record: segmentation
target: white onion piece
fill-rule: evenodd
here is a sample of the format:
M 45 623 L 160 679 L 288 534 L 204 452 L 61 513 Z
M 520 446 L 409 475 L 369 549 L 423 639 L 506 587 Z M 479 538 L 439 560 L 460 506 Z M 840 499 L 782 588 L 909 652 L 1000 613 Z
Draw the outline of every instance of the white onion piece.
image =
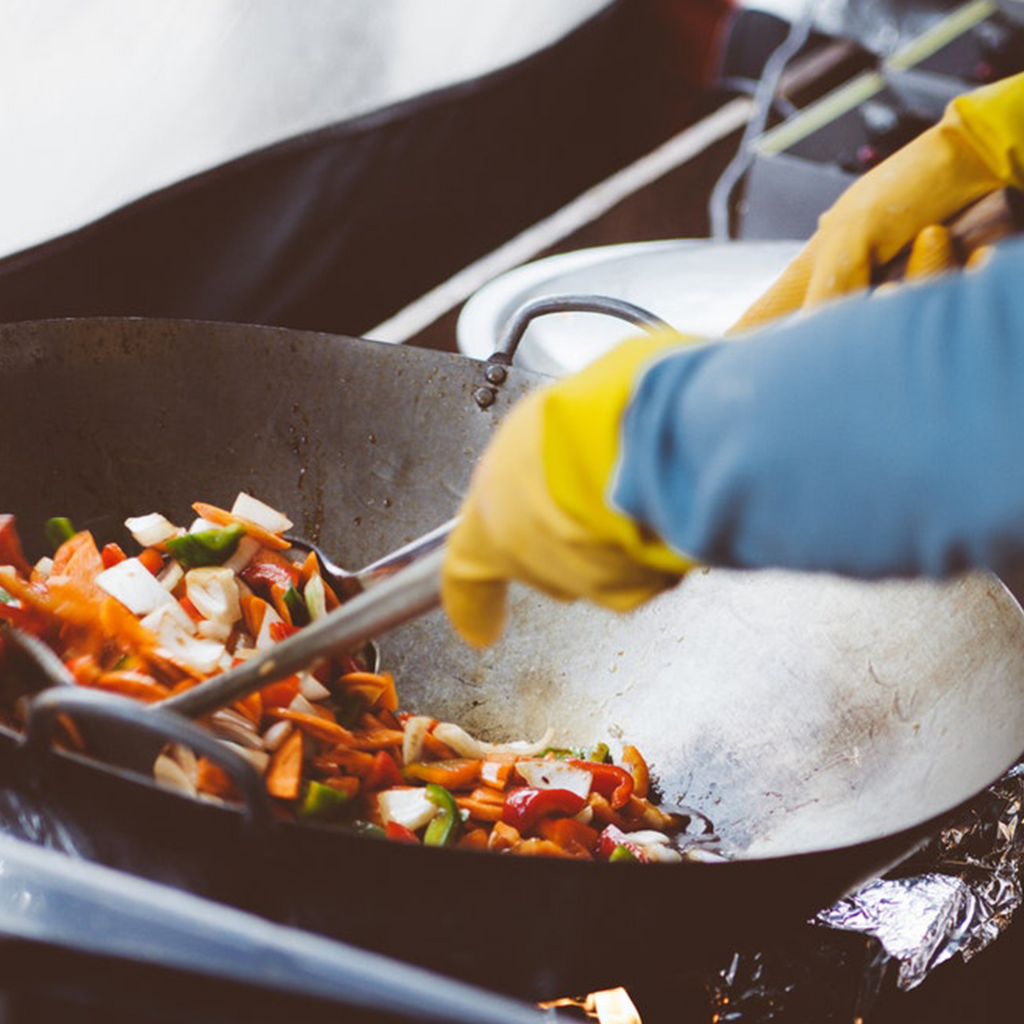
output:
M 166 589 L 138 558 L 128 558 L 103 571 L 95 577 L 97 585 L 107 593 L 123 604 L 136 615 L 145 615 L 168 603 L 177 607 L 177 603 Z
M 230 637 L 233 627 L 232 623 L 209 619 L 203 619 L 197 623 L 197 635 L 206 639 L 216 640 L 223 643 Z M 231 664 L 230 659 L 226 667 L 230 667 Z
M 440 809 L 426 797 L 424 788 L 419 787 L 395 788 L 380 792 L 377 797 L 379 812 L 384 823 L 394 822 L 415 831 L 430 822 Z
M 184 532 L 160 513 L 155 512 L 148 514 L 126 519 L 124 524 L 136 541 L 143 547 L 150 547 L 161 543 Z
M 52 557 L 44 556 L 37 561 L 33 568 L 36 573 L 43 577 L 47 577 L 51 574 L 54 563 Z
M 299 674 L 299 692 L 308 700 L 314 702 L 323 700 L 330 696 L 331 691 L 316 679 L 313 675 L 308 672 L 303 672 Z
M 585 769 L 573 766 L 557 760 L 526 760 L 516 761 L 515 769 L 531 787 L 538 789 L 561 789 L 570 791 L 585 799 L 589 796 L 593 779 L 592 774 Z
M 235 552 L 226 560 L 222 563 L 222 567 L 229 569 L 233 572 L 238 573 L 248 565 L 261 546 L 259 542 L 248 536 L 243 536 L 240 540 Z
M 169 755 L 179 764 L 194 785 L 198 776 L 198 767 L 197 756 L 191 748 L 183 744 L 172 744 L 168 750 Z
M 211 521 L 201 517 L 196 517 L 188 528 L 188 533 L 196 533 L 222 529 L 222 527 Z
M 246 746 L 222 739 L 221 741 L 222 745 L 231 750 L 251 763 L 261 774 L 265 772 L 270 760 L 270 755 L 264 750 Z
M 316 621 L 324 617 L 327 613 L 325 584 L 319 574 L 314 574 L 309 579 L 304 589 L 303 595 L 311 621 Z
M 141 624 L 157 635 L 161 648 L 171 659 L 205 674 L 209 673 L 218 667 L 225 650 L 222 642 L 194 637 L 193 633 L 195 628 L 192 621 L 177 602 L 172 600 L 170 604 L 163 605 L 142 619 Z M 187 629 L 181 617 L 187 620 Z
M 170 592 L 181 582 L 186 572 L 179 562 L 174 559 L 170 559 L 165 565 L 158 575 L 157 578 L 161 585 Z
M 434 735 L 462 757 L 483 757 L 490 753 L 513 753 L 529 757 L 539 754 L 549 747 L 554 732 L 550 727 L 539 740 L 533 742 L 525 741 L 515 741 L 507 743 L 491 743 L 478 740 L 461 727 L 453 723 L 440 722 L 434 730 Z
M 301 692 L 297 692 L 288 706 L 289 711 L 297 712 L 302 714 L 316 716 L 317 712 L 312 704 Z
M 257 651 L 262 651 L 274 646 L 276 642 L 272 638 L 270 634 L 270 628 L 272 624 L 284 622 L 283 620 L 273 607 L 268 605 L 265 610 L 258 634 L 254 643 L 254 646 Z
M 184 769 L 174 758 L 162 754 L 155 761 L 153 771 L 155 781 L 169 789 L 180 792 L 192 797 L 196 796 L 196 787 Z
M 231 627 L 241 615 L 239 591 L 233 570 L 222 566 L 193 568 L 185 574 L 185 585 L 188 598 L 203 617 Z
M 283 533 L 294 525 L 284 514 L 250 495 L 245 492 L 240 492 L 236 498 L 231 510 L 233 514 L 257 524 L 272 533 Z
M 266 749 L 273 751 L 279 747 L 293 730 L 292 724 L 286 720 L 280 720 L 267 728 L 263 735 L 263 743 Z
M 426 716 L 410 716 L 405 723 L 403 742 L 403 763 L 407 765 L 422 760 L 425 737 L 429 731 L 433 719 Z

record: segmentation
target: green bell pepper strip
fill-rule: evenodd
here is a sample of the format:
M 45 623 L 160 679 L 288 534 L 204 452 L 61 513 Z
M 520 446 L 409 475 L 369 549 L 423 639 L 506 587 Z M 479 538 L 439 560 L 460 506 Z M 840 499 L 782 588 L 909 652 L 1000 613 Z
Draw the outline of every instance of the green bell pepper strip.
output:
M 55 551 L 64 543 L 75 535 L 76 531 L 70 519 L 66 517 L 52 517 L 45 522 L 44 527 L 45 535 Z
M 226 527 L 188 533 L 166 540 L 165 546 L 168 553 L 187 569 L 223 564 L 234 553 L 247 530 L 237 523 Z
M 459 808 L 453 795 L 446 788 L 430 782 L 426 787 L 426 797 L 439 808 L 438 814 L 428 823 L 423 840 L 424 844 L 430 846 L 449 846 L 454 844 L 458 837 L 461 818 Z
M 343 813 L 350 801 L 349 795 L 337 789 L 311 779 L 307 784 L 301 801 L 297 807 L 297 813 L 300 818 L 324 820 L 332 819 Z
M 291 616 L 292 626 L 302 626 L 308 624 L 310 616 L 306 603 L 299 591 L 293 585 L 284 593 L 283 600 Z

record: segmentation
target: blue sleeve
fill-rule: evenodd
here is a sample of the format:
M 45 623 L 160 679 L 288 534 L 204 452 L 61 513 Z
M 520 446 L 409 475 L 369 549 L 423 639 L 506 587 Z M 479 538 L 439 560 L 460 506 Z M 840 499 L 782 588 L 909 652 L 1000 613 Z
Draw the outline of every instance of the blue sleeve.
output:
M 1024 240 L 1003 244 L 983 268 L 879 296 L 848 299 L 807 318 L 736 340 L 674 351 L 644 371 L 627 411 L 612 497 L 615 504 L 680 550 L 711 564 L 827 570 L 862 576 L 921 573 L 940 576 L 972 565 L 1000 570 L 1024 558 Z

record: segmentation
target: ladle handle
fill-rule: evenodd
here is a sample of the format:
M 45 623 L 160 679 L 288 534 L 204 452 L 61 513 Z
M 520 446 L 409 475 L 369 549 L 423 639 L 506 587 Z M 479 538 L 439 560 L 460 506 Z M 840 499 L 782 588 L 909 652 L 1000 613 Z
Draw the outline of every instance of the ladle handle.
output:
M 262 777 L 252 764 L 219 741 L 210 731 L 182 716 L 166 710 L 166 705 L 147 707 L 134 700 L 101 691 L 78 687 L 59 687 L 40 692 L 30 703 L 22 749 L 25 755 L 32 756 L 49 747 L 55 725 L 60 715 L 66 715 L 82 726 L 87 736 L 93 732 L 101 742 L 96 756 L 148 778 L 152 778 L 152 764 L 166 743 L 178 743 L 209 759 L 223 769 L 238 789 L 249 824 L 259 828 L 268 825 L 272 818 Z
M 445 550 L 441 546 L 412 564 L 351 599 L 322 618 L 306 626 L 299 632 L 226 672 L 161 702 L 160 707 L 178 712 L 188 717 L 201 717 L 275 681 L 307 668 L 318 660 L 334 652 L 356 648 L 376 636 L 437 607 L 440 602 L 440 574 Z

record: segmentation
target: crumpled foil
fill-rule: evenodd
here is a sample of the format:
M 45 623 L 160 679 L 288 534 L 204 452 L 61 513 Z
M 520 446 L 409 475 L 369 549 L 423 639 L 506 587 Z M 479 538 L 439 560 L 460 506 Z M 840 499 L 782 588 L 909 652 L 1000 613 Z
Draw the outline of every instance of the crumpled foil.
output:
M 710 1015 L 721 1024 L 837 1024 L 870 1017 L 883 991 L 894 981 L 897 990 L 907 991 L 920 985 L 938 965 L 957 957 L 967 961 L 1000 937 L 1024 898 L 1024 760 L 948 820 L 935 838 L 898 868 L 819 912 L 803 930 L 784 937 L 770 949 L 738 953 L 706 985 Z
M 967 961 L 1001 935 L 1022 900 L 1022 862 L 1024 858 L 1024 826 L 1020 820 L 1024 797 L 1024 763 L 1019 763 L 995 785 L 974 800 L 941 831 L 924 850 L 895 874 L 871 882 L 816 916 L 815 924 L 874 936 L 898 964 L 897 985 L 906 991 L 920 984 L 935 967 L 957 954 Z

